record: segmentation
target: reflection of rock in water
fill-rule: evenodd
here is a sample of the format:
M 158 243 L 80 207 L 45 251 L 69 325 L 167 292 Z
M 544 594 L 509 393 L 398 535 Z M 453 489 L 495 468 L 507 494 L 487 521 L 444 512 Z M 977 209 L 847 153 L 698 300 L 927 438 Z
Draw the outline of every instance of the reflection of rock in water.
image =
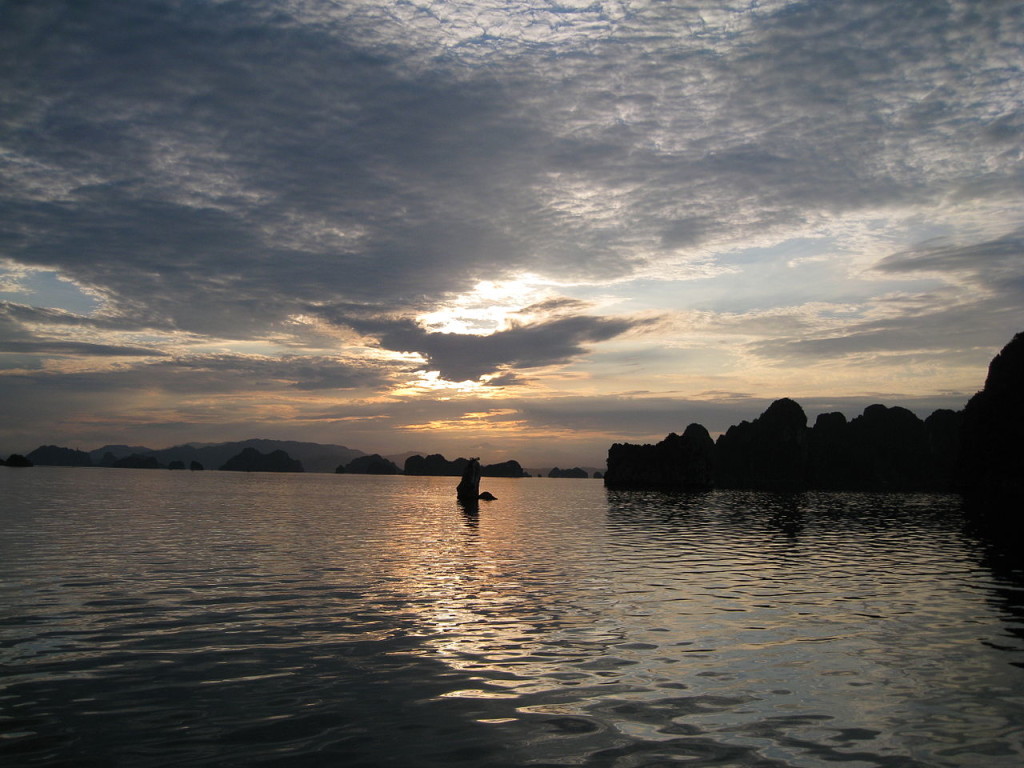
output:
M 476 528 L 479 524 L 479 503 L 475 500 L 467 500 L 459 499 L 458 503 L 464 522 L 471 528 Z
M 991 572 L 995 579 L 989 590 L 989 602 L 995 607 L 1008 635 L 1017 639 L 1017 645 L 1010 642 L 993 647 L 1013 653 L 1014 659 L 1009 664 L 1024 668 L 1024 655 L 1020 650 L 1020 644 L 1024 642 L 1024 550 L 1021 546 L 1024 536 L 1016 504 L 1005 505 L 995 501 L 968 499 L 965 504 L 966 514 L 965 536 L 976 542 L 979 565 Z

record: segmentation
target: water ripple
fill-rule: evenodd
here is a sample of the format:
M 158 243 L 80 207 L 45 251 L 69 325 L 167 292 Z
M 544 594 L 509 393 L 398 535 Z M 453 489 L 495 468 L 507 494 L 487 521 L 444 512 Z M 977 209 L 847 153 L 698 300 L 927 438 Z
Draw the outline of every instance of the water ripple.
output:
M 830 765 L 1018 767 L 1024 756 L 1019 720 L 1024 704 L 1024 582 L 1019 563 L 997 545 L 966 533 L 957 499 L 939 496 L 715 493 L 684 496 L 606 491 L 593 481 L 491 480 L 498 501 L 471 517 L 456 507 L 448 479 L 253 475 L 38 468 L 31 473 L 3 473 L 0 554 L 0 758 L 4 765 L 176 765 L 629 766 L 694 765 L 801 767 Z

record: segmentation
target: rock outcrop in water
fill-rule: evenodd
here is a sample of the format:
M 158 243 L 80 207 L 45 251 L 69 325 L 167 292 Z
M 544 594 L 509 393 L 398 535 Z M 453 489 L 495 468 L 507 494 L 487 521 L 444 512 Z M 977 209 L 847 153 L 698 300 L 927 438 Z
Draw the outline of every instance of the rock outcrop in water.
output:
M 467 462 L 456 490 L 457 499 L 464 503 L 475 504 L 480 497 L 479 487 L 481 476 L 481 467 L 477 458 L 470 458 Z
M 304 472 L 302 464 L 299 460 L 293 459 L 284 450 L 276 450 L 266 454 L 262 453 L 254 448 L 248 447 L 219 467 L 221 471 L 261 472 Z
M 25 468 L 34 466 L 33 462 L 25 456 L 15 453 L 11 453 L 5 461 L 0 459 L 0 466 L 5 466 L 15 468 Z
M 449 461 L 441 454 L 431 454 L 425 457 L 418 455 L 408 457 L 404 463 L 404 474 L 415 476 L 447 476 L 458 477 L 462 475 L 469 460 L 462 457 Z
M 425 457 L 418 455 L 408 457 L 404 464 L 404 474 L 416 476 L 447 476 L 458 477 L 463 475 L 468 464 L 475 459 L 458 458 L 450 461 L 440 454 L 432 454 Z M 482 477 L 499 477 L 522 478 L 528 476 L 518 461 L 510 460 L 504 462 L 480 466 L 480 473 Z
M 589 475 L 587 471 L 581 468 L 577 467 L 570 469 L 561 469 L 558 467 L 554 467 L 549 471 L 547 476 L 550 478 L 561 478 L 584 479 L 589 478 Z
M 336 473 L 341 474 L 396 475 L 401 473 L 397 465 L 378 454 L 358 456 L 347 464 L 336 469 Z
M 245 448 L 251 448 L 267 455 L 275 451 L 284 451 L 288 456 L 302 464 L 305 472 L 333 472 L 339 464 L 346 464 L 364 452 L 339 445 L 264 439 L 250 439 L 241 441 L 207 444 L 190 443 L 157 450 L 138 446 L 110 445 L 91 451 L 90 456 L 94 464 L 102 466 L 112 466 L 117 459 L 135 453 L 154 456 L 161 465 L 168 465 L 173 461 L 180 461 L 189 466 L 192 461 L 207 467 L 219 467 L 240 454 Z
M 803 409 L 788 397 L 774 402 L 755 420 L 730 427 L 714 444 L 708 436 L 697 452 L 686 447 L 689 430 L 702 427 L 693 424 L 682 437 L 673 433 L 656 445 L 613 444 L 609 450 L 605 486 L 612 488 L 689 489 L 717 487 L 768 490 L 915 491 L 960 491 L 972 497 L 1024 500 L 1024 332 L 1016 336 L 992 361 L 984 389 L 972 398 L 962 412 L 940 409 L 924 420 L 904 407 L 874 404 L 849 422 L 841 412 L 820 414 L 810 429 Z
M 801 488 L 805 482 L 808 451 L 807 418 L 801 406 L 791 399 L 786 398 L 774 401 L 766 411 L 752 422 L 744 422 L 732 427 L 719 438 L 714 451 L 715 483 L 721 487 L 790 490 Z
M 668 490 L 706 490 L 713 486 L 712 466 L 715 445 L 706 429 L 698 424 L 690 424 L 682 435 L 672 433 L 656 445 L 615 444 L 609 449 L 607 469 L 604 475 L 604 486 L 611 488 L 646 488 Z
M 528 476 L 518 461 L 509 460 L 508 461 L 481 466 L 481 476 L 486 477 L 521 478 Z
M 43 445 L 30 452 L 26 457 L 36 465 L 41 466 L 73 466 L 88 467 L 94 465 L 88 453 L 79 450 L 53 445 Z

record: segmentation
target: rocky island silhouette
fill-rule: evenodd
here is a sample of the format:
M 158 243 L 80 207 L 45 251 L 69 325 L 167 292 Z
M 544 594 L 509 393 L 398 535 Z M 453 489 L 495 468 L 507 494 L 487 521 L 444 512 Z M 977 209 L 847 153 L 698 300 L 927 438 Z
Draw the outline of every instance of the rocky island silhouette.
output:
M 786 397 L 775 401 L 758 417 L 731 427 L 715 441 L 701 424 L 690 424 L 681 436 L 673 432 L 657 444 L 615 443 L 609 449 L 605 486 L 614 489 L 703 490 L 718 488 L 781 491 L 827 490 L 834 491 L 937 491 L 1004 499 L 1024 500 L 1024 333 L 1018 333 L 991 362 L 984 388 L 971 398 L 962 411 L 938 410 L 923 420 L 904 407 L 873 404 L 849 422 L 841 412 L 820 414 L 811 428 L 800 404 Z

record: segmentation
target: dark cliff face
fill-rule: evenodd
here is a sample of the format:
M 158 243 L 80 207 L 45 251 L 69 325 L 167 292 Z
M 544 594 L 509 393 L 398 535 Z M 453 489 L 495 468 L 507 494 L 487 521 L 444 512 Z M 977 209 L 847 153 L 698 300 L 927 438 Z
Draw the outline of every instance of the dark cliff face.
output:
M 853 461 L 850 468 L 858 489 L 886 491 L 903 491 L 929 489 L 932 485 L 929 469 L 930 461 L 925 423 L 909 410 L 901 407 L 888 407 L 878 404 L 867 407 L 863 414 L 850 422 L 848 432 Z
M 45 466 L 92 466 L 92 461 L 88 453 L 78 450 L 52 445 L 43 445 L 30 452 L 26 457 L 36 465 Z
M 808 449 L 807 418 L 801 406 L 791 399 L 783 398 L 772 403 L 766 411 L 752 422 L 744 422 L 731 428 L 719 438 L 715 453 L 715 472 L 716 484 L 723 487 L 793 490 L 805 487 Z
M 489 477 L 522 478 L 527 475 L 517 460 L 509 460 L 501 463 L 485 465 L 481 467 L 481 477 Z
M 983 390 L 972 397 L 964 409 L 961 433 L 958 480 L 961 491 L 968 495 L 1018 501 L 1024 500 L 1024 333 L 1018 333 L 991 362 Z
M 338 473 L 359 474 L 386 475 L 395 475 L 401 473 L 397 465 L 378 454 L 361 456 L 354 459 L 343 467 L 338 468 Z
M 425 457 L 418 455 L 408 457 L 404 464 L 404 474 L 419 476 L 448 476 L 461 477 L 469 460 L 461 457 L 451 461 L 447 460 L 442 454 L 431 454 Z
M 949 491 L 951 472 L 959 447 L 958 432 L 961 414 L 951 411 L 937 411 L 925 422 L 905 408 L 871 405 L 859 416 L 848 422 L 842 413 L 822 413 L 809 430 L 804 410 L 791 399 L 780 399 L 752 422 L 744 421 L 732 427 L 704 455 L 707 472 L 714 474 L 707 487 L 788 491 L 811 490 L 882 491 Z M 668 458 L 681 438 L 673 433 L 656 446 L 613 445 L 609 452 L 609 472 L 605 483 L 611 487 L 686 487 L 694 483 L 681 479 L 679 466 L 693 466 L 694 459 Z
M 960 435 L 963 418 L 963 411 L 954 411 L 946 409 L 941 409 L 932 413 L 925 421 L 925 429 L 931 463 L 930 471 L 936 488 L 943 491 L 956 491 L 956 477 L 960 451 Z
M 662 441 L 654 445 L 614 444 L 609 451 L 604 482 L 608 488 L 652 488 L 670 490 L 703 490 L 712 487 L 714 443 L 706 429 L 698 424 L 690 424 L 682 435 L 671 433 Z
M 852 453 L 848 435 L 849 424 L 844 414 L 837 412 L 819 414 L 808 436 L 808 452 L 807 481 L 809 486 L 824 490 L 843 490 L 849 481 L 849 469 L 852 463 Z
M 233 457 L 219 468 L 223 471 L 269 472 L 304 472 L 301 462 L 291 458 L 284 450 L 277 450 L 264 454 L 254 448 L 249 447 L 244 449 L 237 455 Z
M 569 469 L 563 469 L 558 467 L 554 467 L 549 472 L 547 476 L 551 478 L 585 479 L 589 477 L 588 473 L 584 470 L 582 468 L 576 467 Z

